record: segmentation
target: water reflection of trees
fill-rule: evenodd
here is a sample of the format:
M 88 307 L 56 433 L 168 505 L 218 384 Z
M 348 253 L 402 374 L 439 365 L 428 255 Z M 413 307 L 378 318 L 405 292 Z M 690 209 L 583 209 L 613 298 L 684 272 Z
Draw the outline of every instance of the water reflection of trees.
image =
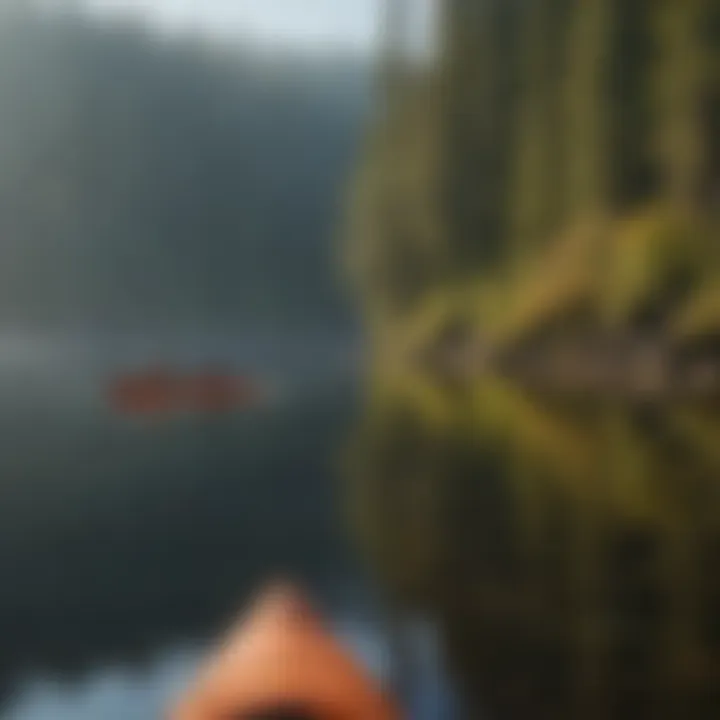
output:
M 351 508 L 356 529 L 371 565 L 399 602 L 430 614 L 440 626 L 448 657 L 473 706 L 489 708 L 494 718 L 558 717 L 711 717 L 720 706 L 720 581 L 714 571 L 720 551 L 720 416 L 711 407 L 627 405 L 617 402 L 537 397 L 498 382 L 480 383 L 470 391 L 435 387 L 414 377 L 375 383 L 362 424 L 355 436 L 352 454 Z

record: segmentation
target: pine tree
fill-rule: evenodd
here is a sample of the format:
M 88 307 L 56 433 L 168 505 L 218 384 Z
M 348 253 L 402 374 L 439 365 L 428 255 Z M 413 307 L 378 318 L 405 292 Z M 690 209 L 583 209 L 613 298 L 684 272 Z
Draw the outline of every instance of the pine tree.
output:
M 507 0 L 490 0 L 484 3 L 472 3 L 465 0 L 448 0 L 445 11 L 444 120 L 443 137 L 445 157 L 445 203 L 448 231 L 456 250 L 457 266 L 465 270 L 477 269 L 478 265 L 498 265 L 506 251 L 507 206 L 505 202 L 510 162 L 511 122 L 515 101 L 514 83 L 517 70 L 516 51 L 518 40 L 516 31 L 517 15 L 514 2 Z
M 610 176 L 612 161 L 609 150 L 611 109 L 609 101 L 610 40 L 613 28 L 613 4 L 608 0 L 576 0 L 572 8 L 566 66 L 566 128 L 567 216 L 571 222 L 586 220 L 592 222 L 607 214 L 610 192 Z
M 718 53 L 711 34 L 713 7 L 717 4 L 712 0 L 658 0 L 655 15 L 655 28 L 659 53 L 654 86 L 657 117 L 657 150 L 664 192 L 671 202 L 685 209 L 696 207 L 703 194 L 703 189 L 711 172 L 710 165 L 711 133 L 717 134 L 717 128 L 712 129 L 709 117 L 713 94 L 717 97 L 717 68 L 713 69 L 714 53 Z
M 521 58 L 520 97 L 517 109 L 516 135 L 512 152 L 513 164 L 512 179 L 508 200 L 511 216 L 510 254 L 516 259 L 521 258 L 541 240 L 546 240 L 559 231 L 564 221 L 563 209 L 566 184 L 564 175 L 565 129 L 562 107 L 563 76 L 565 71 L 565 55 L 562 51 L 567 30 L 568 0 L 532 0 L 526 8 L 522 25 L 520 51 Z

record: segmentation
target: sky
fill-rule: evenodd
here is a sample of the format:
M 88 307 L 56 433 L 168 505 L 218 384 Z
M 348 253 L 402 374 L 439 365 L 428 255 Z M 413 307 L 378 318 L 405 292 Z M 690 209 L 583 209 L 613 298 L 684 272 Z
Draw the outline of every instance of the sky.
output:
M 173 29 L 196 29 L 226 36 L 245 36 L 261 41 L 312 49 L 327 47 L 369 52 L 376 46 L 380 24 L 379 20 L 382 0 L 85 0 L 86 4 L 101 12 L 130 12 Z

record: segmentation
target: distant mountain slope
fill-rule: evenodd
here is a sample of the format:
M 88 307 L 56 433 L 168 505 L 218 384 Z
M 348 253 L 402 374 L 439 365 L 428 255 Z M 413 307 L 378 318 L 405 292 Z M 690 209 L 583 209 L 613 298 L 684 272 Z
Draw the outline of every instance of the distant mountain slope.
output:
M 152 328 L 288 323 L 333 324 L 345 313 L 334 275 L 333 242 L 339 219 L 338 212 L 369 100 L 368 67 L 348 58 L 324 59 L 262 56 L 247 49 L 214 48 L 188 39 L 159 39 L 138 26 L 102 26 L 76 17 L 24 18 L 0 26 L 0 327 L 39 329 Z

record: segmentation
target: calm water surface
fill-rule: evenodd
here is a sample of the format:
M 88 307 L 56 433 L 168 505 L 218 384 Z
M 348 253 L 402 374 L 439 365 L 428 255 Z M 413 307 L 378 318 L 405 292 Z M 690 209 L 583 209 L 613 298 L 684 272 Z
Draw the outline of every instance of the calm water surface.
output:
M 712 407 L 544 398 L 496 381 L 456 389 L 411 376 L 375 379 L 361 391 L 340 372 L 329 373 L 285 379 L 286 394 L 261 410 L 224 416 L 178 418 L 165 422 L 139 422 L 111 415 L 99 395 L 77 378 L 54 393 L 28 375 L 2 380 L 0 546 L 0 717 L 15 720 L 155 718 L 193 674 L 212 640 L 259 584 L 282 573 L 302 581 L 340 636 L 379 679 L 396 682 L 413 720 L 466 718 L 514 719 L 716 718 L 720 708 L 720 414 Z

